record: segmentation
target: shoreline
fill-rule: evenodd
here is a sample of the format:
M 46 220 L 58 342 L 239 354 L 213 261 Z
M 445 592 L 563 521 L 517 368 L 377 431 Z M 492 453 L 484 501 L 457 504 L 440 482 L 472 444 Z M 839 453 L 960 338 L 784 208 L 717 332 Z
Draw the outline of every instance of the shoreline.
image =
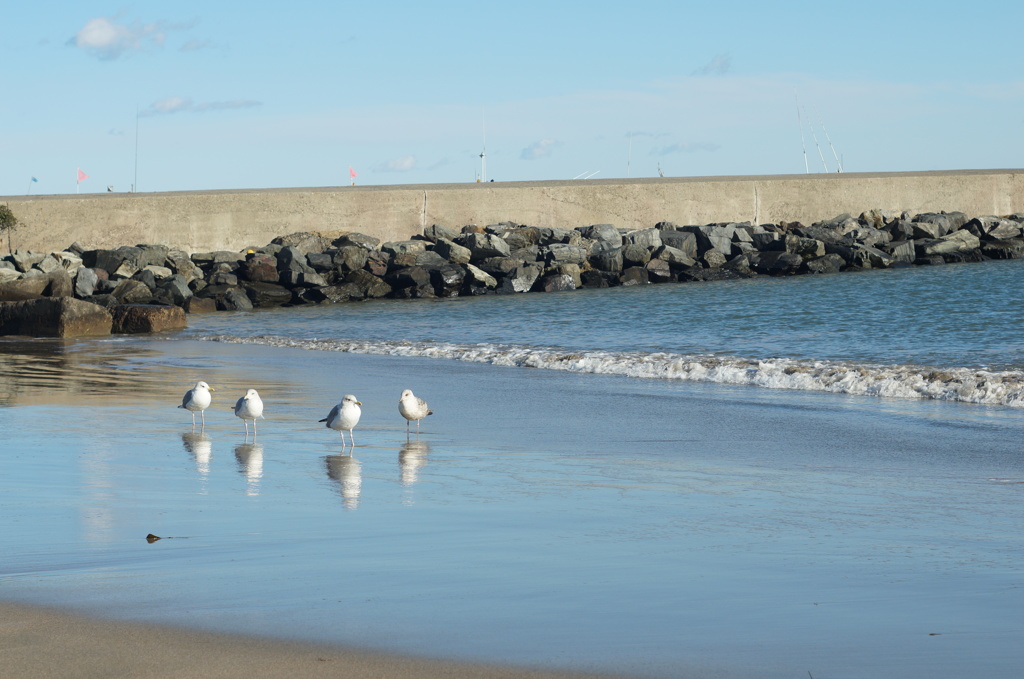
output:
M 148 623 L 113 621 L 47 607 L 0 601 L 0 668 L 5 676 L 28 678 L 84 676 L 166 678 L 201 677 L 244 678 L 256 676 L 345 677 L 377 677 L 381 679 L 504 679 L 508 678 L 561 679 L 609 678 L 620 675 L 564 672 L 428 659 L 339 647 L 210 632 Z

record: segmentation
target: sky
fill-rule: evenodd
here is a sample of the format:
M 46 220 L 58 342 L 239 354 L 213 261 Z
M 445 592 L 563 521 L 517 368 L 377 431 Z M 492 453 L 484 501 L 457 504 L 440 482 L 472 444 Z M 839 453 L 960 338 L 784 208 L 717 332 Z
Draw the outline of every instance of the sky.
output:
M 194 190 L 451 183 L 673 176 L 685 177 L 778 174 L 1024 168 L 1024 54 L 1019 39 L 1024 3 L 868 0 L 856 3 L 635 1 L 395 2 L 380 0 L 271 3 L 190 1 L 119 3 L 45 1 L 7 4 L 0 55 L 0 195 Z

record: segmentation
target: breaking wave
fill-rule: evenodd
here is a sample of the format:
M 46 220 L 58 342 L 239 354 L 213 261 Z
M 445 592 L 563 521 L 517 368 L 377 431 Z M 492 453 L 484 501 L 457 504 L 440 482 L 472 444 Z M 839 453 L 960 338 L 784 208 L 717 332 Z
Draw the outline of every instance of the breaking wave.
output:
M 907 365 L 860 365 L 829 361 L 812 361 L 780 358 L 756 359 L 656 352 L 575 351 L 510 345 L 323 339 L 297 339 L 268 335 L 241 337 L 226 335 L 203 335 L 195 338 L 201 340 L 353 353 L 446 359 L 510 367 L 532 368 L 582 373 L 753 386 L 764 388 L 830 392 L 840 394 L 912 399 L 929 399 L 988 405 L 1024 408 L 1024 371 L 989 371 L 965 368 L 933 369 Z

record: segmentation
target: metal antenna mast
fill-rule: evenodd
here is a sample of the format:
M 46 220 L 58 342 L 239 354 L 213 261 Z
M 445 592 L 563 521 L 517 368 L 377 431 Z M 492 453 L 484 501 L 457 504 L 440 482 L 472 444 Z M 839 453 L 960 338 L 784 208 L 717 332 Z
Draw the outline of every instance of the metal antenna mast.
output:
M 805 163 L 805 173 L 809 173 L 809 167 L 806 149 L 805 139 L 803 129 L 798 97 L 795 92 L 798 119 L 798 126 L 800 130 L 801 141 L 803 156 Z
M 844 171 L 839 157 L 831 141 L 824 125 L 823 121 L 815 106 L 815 114 L 818 116 L 820 125 L 832 151 L 837 163 L 837 172 L 841 173 Z

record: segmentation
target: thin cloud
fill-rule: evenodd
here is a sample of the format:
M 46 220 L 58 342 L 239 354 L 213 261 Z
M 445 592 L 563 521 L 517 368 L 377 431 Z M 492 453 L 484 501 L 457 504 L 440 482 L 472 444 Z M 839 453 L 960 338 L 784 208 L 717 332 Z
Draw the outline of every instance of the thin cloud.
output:
M 684 143 L 678 143 L 654 149 L 649 154 L 653 156 L 664 156 L 684 153 L 707 152 L 715 151 L 721 148 L 719 144 L 706 142 L 688 142 Z
M 129 23 L 121 22 L 118 17 L 96 17 L 88 20 L 82 28 L 67 43 L 102 60 L 115 60 L 126 54 L 161 47 L 165 44 L 168 32 L 191 28 L 196 22 L 176 24 L 164 21 L 145 23 L 136 20 Z
M 691 75 L 698 76 L 723 75 L 727 74 L 731 69 L 731 57 L 727 54 L 721 54 L 715 56 L 708 64 L 692 72 Z
M 257 107 L 263 104 L 259 101 L 239 99 L 233 100 L 196 103 L 190 98 L 178 97 L 169 97 L 152 103 L 146 110 L 140 112 L 139 116 L 148 117 L 186 112 L 201 113 L 211 111 L 239 109 Z
M 409 155 L 394 159 L 378 165 L 372 168 L 374 171 L 383 172 L 405 172 L 410 171 L 416 168 L 416 160 L 415 156 Z
M 524 160 L 535 160 L 541 158 L 549 157 L 554 149 L 561 145 L 560 142 L 554 139 L 542 139 L 521 150 L 520 158 Z

